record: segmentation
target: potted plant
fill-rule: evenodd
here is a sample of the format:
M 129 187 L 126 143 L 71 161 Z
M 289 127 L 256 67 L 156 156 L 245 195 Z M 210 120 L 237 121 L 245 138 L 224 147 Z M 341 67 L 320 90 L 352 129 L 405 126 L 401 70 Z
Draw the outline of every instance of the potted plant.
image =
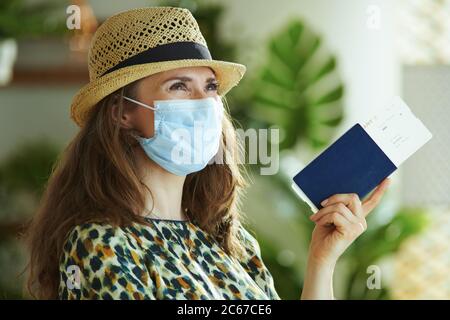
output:
M 56 9 L 61 8 L 61 4 L 54 1 L 41 1 L 32 5 L 23 0 L 2 0 L 0 3 L 0 87 L 8 84 L 12 76 L 12 72 L 17 56 L 18 49 L 17 40 L 21 38 L 63 33 L 65 29 L 63 22 L 60 18 L 55 20 L 53 14 Z

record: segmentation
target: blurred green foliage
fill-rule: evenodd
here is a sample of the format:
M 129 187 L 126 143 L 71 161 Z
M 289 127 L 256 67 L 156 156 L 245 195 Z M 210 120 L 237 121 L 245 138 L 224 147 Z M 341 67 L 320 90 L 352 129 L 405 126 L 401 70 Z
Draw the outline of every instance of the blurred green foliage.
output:
M 53 165 L 58 155 L 59 149 L 52 143 L 45 139 L 40 139 L 27 142 L 19 146 L 5 159 L 0 163 L 0 186 L 9 192 L 26 191 L 36 193 L 38 197 L 43 190 L 44 186 L 47 181 Z
M 8 38 L 12 38 L 16 39 L 24 37 L 32 37 L 46 35 L 63 35 L 67 30 L 65 22 L 65 9 L 69 2 L 65 1 L 47 0 L 30 3 L 30 1 L 22 0 L 2 0 L 0 3 L 0 40 Z M 57 16 L 54 12 L 58 12 Z
M 26 253 L 21 243 L 18 239 L 18 234 L 35 210 L 57 157 L 60 150 L 57 146 L 46 139 L 36 139 L 25 143 L 16 147 L 11 154 L 0 162 L 0 271 L 0 298 L 16 299 L 23 296 L 23 279 L 20 275 L 26 263 Z
M 345 294 L 345 299 L 390 299 L 388 287 L 383 287 L 380 290 L 368 289 L 366 282 L 368 276 L 367 269 L 370 265 L 375 265 L 382 259 L 397 252 L 404 241 L 410 237 L 419 233 L 425 229 L 429 223 L 428 217 L 425 210 L 418 208 L 411 208 L 403 207 L 388 221 L 380 225 L 373 226 L 370 218 L 368 219 L 369 227 L 367 231 L 350 247 L 343 257 L 346 260 L 350 277 L 346 287 Z
M 334 132 L 334 128 L 343 120 L 342 101 L 344 87 L 338 76 L 336 59 L 323 47 L 321 38 L 316 34 L 300 20 L 293 20 L 271 37 L 267 45 L 267 57 L 254 82 L 252 91 L 254 104 L 252 115 L 258 119 L 263 120 L 266 126 L 275 125 L 284 130 L 284 138 L 280 144 L 280 149 L 292 148 L 302 139 L 314 148 L 321 148 L 328 144 Z

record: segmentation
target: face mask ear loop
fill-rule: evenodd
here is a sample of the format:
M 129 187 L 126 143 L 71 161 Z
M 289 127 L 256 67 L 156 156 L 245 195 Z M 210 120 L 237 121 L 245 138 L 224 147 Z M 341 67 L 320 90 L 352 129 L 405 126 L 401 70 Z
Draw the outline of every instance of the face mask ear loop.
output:
M 123 96 L 123 98 L 129 101 L 137 104 L 148 109 L 152 110 L 156 110 L 158 108 L 155 108 L 146 104 L 143 103 L 127 97 L 125 96 Z

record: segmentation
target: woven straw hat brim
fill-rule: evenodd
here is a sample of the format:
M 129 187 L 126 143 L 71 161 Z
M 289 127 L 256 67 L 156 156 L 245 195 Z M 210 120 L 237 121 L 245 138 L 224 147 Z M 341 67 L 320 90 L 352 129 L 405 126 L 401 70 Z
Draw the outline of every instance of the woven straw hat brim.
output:
M 218 94 L 223 97 L 230 89 L 237 85 L 242 78 L 246 70 L 245 65 L 225 61 L 215 60 L 191 59 L 156 62 L 130 66 L 122 68 L 107 74 L 91 82 L 80 89 L 73 99 L 71 106 L 71 117 L 78 126 L 82 127 L 85 122 L 92 107 L 104 98 L 110 94 L 132 82 L 160 72 L 166 71 L 178 68 L 187 67 L 204 66 L 211 67 L 214 71 L 219 85 Z

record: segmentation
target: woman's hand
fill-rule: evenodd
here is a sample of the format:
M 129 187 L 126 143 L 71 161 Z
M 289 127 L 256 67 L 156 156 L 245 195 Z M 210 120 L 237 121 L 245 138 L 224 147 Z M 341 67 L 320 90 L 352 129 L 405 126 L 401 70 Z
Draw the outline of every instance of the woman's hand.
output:
M 323 208 L 309 218 L 316 223 L 312 236 L 301 299 L 334 299 L 333 286 L 333 275 L 334 267 L 338 259 L 350 244 L 362 233 L 367 229 L 366 217 L 379 203 L 389 183 L 389 179 L 385 179 L 362 204 L 357 194 L 336 194 L 325 200 L 322 203 Z
M 310 262 L 316 266 L 329 266 L 333 268 L 337 260 L 351 243 L 367 229 L 366 217 L 379 203 L 389 183 L 389 179 L 385 179 L 362 204 L 357 194 L 336 194 L 325 200 L 322 203 L 323 208 L 309 218 L 316 223 L 312 236 L 309 255 Z

